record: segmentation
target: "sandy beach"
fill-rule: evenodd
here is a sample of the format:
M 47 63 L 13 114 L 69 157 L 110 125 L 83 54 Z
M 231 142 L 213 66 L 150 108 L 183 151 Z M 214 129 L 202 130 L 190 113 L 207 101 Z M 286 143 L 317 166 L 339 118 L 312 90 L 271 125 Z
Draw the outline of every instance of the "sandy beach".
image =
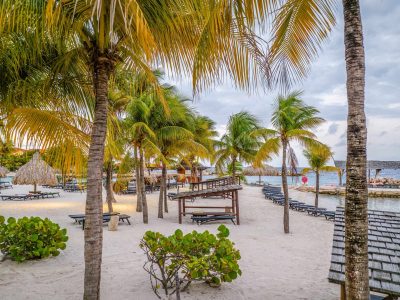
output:
M 337 299 L 339 295 L 339 286 L 328 282 L 327 278 L 330 261 L 333 227 L 333 223 L 322 218 L 315 218 L 299 212 L 290 211 L 291 232 L 288 236 L 283 233 L 283 208 L 264 198 L 259 187 L 246 187 L 239 192 L 241 215 L 241 226 L 235 226 L 229 222 L 224 223 L 229 227 L 232 239 L 241 253 L 242 258 L 239 263 L 243 273 L 241 277 L 230 284 L 226 283 L 219 288 L 213 288 L 201 283 L 193 283 L 188 290 L 182 294 L 182 299 L 328 299 Z M 61 191 L 61 198 L 17 202 L 9 201 L 0 201 L 0 215 L 8 217 L 36 216 L 47 217 L 68 230 L 69 241 L 66 248 L 59 256 L 39 261 L 32 261 L 19 264 L 8 259 L 0 263 L 0 299 L 6 300 L 39 299 L 82 299 L 84 266 L 83 255 L 83 232 L 80 226 L 74 224 L 67 214 L 80 213 L 84 212 L 85 193 L 69 193 Z M 178 225 L 177 203 L 169 200 L 169 212 L 164 219 L 157 219 L 158 193 L 148 194 L 150 221 L 148 225 L 143 224 L 139 213 L 135 212 L 136 195 L 115 195 L 118 202 L 114 206 L 114 210 L 131 216 L 132 226 L 121 224 L 116 232 L 110 232 L 104 225 L 103 256 L 101 294 L 101 299 L 157 299 L 151 289 L 147 273 L 141 268 L 146 259 L 138 244 L 145 231 L 152 230 L 168 234 L 179 228 L 185 232 L 207 230 L 215 232 L 220 223 L 212 223 L 200 226 L 193 224 L 187 215 L 182 225 Z M 31 186 L 15 186 L 13 190 L 1 191 L 4 194 L 24 193 L 31 189 Z M 224 200 L 195 200 L 199 202 L 223 201 Z

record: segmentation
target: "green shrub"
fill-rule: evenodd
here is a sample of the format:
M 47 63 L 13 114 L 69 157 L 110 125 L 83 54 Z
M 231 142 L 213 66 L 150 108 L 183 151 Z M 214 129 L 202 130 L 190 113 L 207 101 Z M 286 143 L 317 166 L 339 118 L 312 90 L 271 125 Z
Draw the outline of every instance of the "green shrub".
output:
M 157 232 L 147 231 L 141 241 L 140 246 L 146 254 L 148 260 L 143 268 L 150 274 L 151 284 L 154 291 L 159 298 L 158 288 L 162 288 L 167 296 L 175 293 L 178 285 L 185 289 L 194 280 L 201 280 L 213 285 L 217 286 L 224 282 L 230 282 L 242 274 L 238 264 L 240 258 L 240 254 L 238 250 L 234 248 L 234 243 L 228 239 L 229 231 L 223 224 L 218 227 L 219 234 L 214 235 L 207 231 L 201 233 L 194 231 L 185 235 L 181 230 L 176 230 L 174 234 L 167 237 Z M 176 282 L 176 273 L 179 277 L 179 282 Z
M 66 242 L 68 238 L 66 234 L 66 229 L 60 229 L 59 225 L 53 222 L 47 218 L 43 219 L 39 217 L 24 217 L 17 220 L 13 217 L 9 217 L 6 224 L 4 216 L 0 216 L 0 250 L 3 254 L 8 255 L 13 259 L 19 262 L 32 259 L 39 259 L 51 256 L 56 256 L 60 253 L 59 249 L 64 250 L 66 247 Z

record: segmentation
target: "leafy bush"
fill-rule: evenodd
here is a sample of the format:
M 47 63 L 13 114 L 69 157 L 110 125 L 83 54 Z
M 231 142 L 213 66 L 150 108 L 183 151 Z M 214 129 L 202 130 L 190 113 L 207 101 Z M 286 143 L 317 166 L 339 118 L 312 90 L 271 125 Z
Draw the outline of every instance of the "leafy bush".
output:
M 150 275 L 152 288 L 158 297 L 160 298 L 158 290 L 161 286 L 167 296 L 176 292 L 177 286 L 183 286 L 182 290 L 186 289 L 193 280 L 201 280 L 213 285 L 217 286 L 224 282 L 230 282 L 242 274 L 238 264 L 240 258 L 240 254 L 238 250 L 234 248 L 234 243 L 228 239 L 229 231 L 223 224 L 218 227 L 219 234 L 214 235 L 207 231 L 200 233 L 196 231 L 184 235 L 182 231 L 178 229 L 174 234 L 167 237 L 157 232 L 147 231 L 141 241 L 140 246 L 146 254 L 148 260 L 143 267 Z M 178 283 L 175 281 L 176 273 L 179 277 Z
M 43 219 L 39 217 L 24 217 L 17 220 L 13 217 L 9 217 L 6 224 L 4 216 L 0 216 L 0 250 L 3 254 L 8 255 L 13 259 L 19 262 L 32 259 L 39 259 L 47 257 L 51 255 L 56 256 L 60 253 L 59 249 L 64 250 L 66 247 L 66 242 L 68 238 L 66 234 L 66 229 L 60 229 L 59 225 L 53 222 L 47 218 Z

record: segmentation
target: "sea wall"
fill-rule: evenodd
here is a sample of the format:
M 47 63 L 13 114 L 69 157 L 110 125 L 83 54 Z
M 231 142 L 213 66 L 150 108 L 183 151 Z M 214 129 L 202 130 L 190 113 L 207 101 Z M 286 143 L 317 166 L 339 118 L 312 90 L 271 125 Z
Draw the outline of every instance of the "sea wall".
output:
M 368 193 L 369 197 L 386 198 L 400 198 L 400 189 L 389 189 L 369 188 Z M 320 194 L 333 195 L 340 195 L 344 196 L 345 194 L 345 188 L 343 187 L 337 187 L 331 186 L 333 187 L 322 186 L 324 187 L 320 187 Z M 315 193 L 315 187 L 313 186 L 301 186 L 297 187 L 292 187 L 293 189 L 304 192 L 311 192 Z

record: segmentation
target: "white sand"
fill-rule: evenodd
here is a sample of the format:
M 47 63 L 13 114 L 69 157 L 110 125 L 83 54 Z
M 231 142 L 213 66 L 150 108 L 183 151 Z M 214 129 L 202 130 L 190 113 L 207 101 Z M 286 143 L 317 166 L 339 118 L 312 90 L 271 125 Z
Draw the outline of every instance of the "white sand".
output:
M 337 299 L 339 295 L 339 287 L 328 282 L 327 278 L 330 260 L 333 227 L 333 223 L 322 218 L 315 218 L 299 212 L 290 212 L 291 235 L 284 235 L 282 220 L 283 208 L 263 198 L 260 188 L 246 187 L 239 193 L 241 217 L 241 226 L 235 226 L 229 222 L 224 223 L 230 228 L 231 238 L 241 252 L 242 258 L 239 263 L 243 273 L 241 277 L 230 284 L 225 282 L 220 288 L 213 288 L 201 283 L 193 283 L 187 292 L 183 293 L 182 299 Z M 74 225 L 66 215 L 84 212 L 85 194 L 61 192 L 61 198 L 17 202 L 7 201 L 0 201 L 0 215 L 19 217 L 32 215 L 50 218 L 68 230 L 69 239 L 66 250 L 57 257 L 19 264 L 8 259 L 0 264 L 0 300 L 37 299 L 82 299 L 84 263 L 83 258 L 83 232 L 80 226 Z M 177 202 L 169 201 L 170 211 L 163 220 L 157 218 L 158 193 L 152 193 L 148 198 L 150 217 L 150 224 L 144 225 L 141 220 L 141 215 L 135 212 L 136 196 L 118 196 L 115 211 L 131 215 L 132 226 L 120 225 L 117 232 L 110 232 L 104 226 L 103 257 L 101 291 L 102 299 L 136 299 L 141 300 L 156 299 L 151 289 L 147 273 L 141 268 L 146 258 L 137 244 L 145 231 L 153 230 L 168 234 L 180 227 L 185 233 L 194 230 L 209 230 L 215 232 L 219 224 L 215 223 L 198 226 L 190 222 L 190 217 L 186 216 L 182 225 L 178 225 L 177 210 Z M 3 194 L 20 193 L 29 191 L 31 186 L 17 186 L 12 190 L 2 191 Z

